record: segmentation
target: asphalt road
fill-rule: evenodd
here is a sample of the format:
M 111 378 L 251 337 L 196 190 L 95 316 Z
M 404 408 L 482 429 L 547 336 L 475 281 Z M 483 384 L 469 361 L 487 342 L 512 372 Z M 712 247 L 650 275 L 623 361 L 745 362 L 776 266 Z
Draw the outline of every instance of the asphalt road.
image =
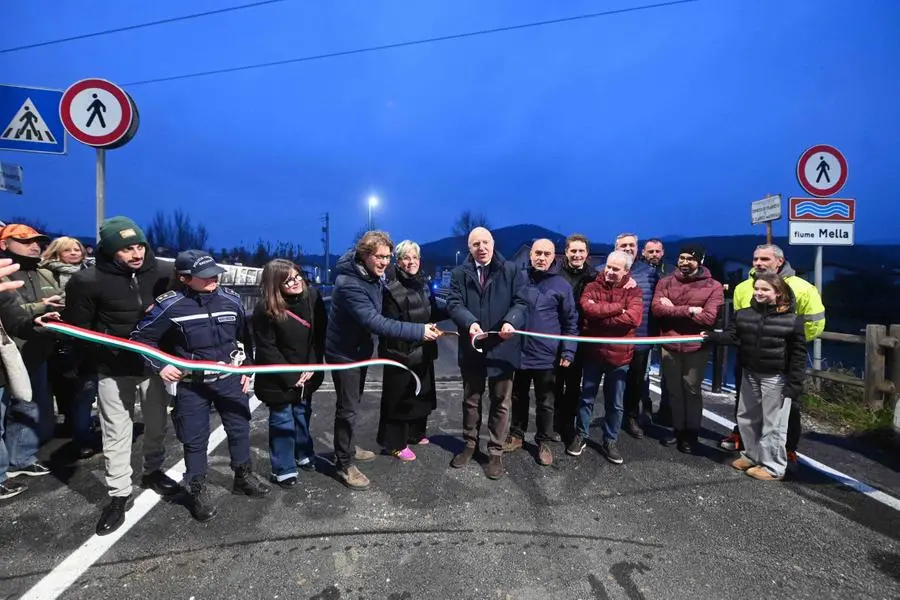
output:
M 215 449 L 210 460 L 220 516 L 205 525 L 194 522 L 181 501 L 159 503 L 62 594 L 63 598 L 98 600 L 104 598 L 293 598 L 316 600 L 511 599 L 792 598 L 900 598 L 900 513 L 802 467 L 781 483 L 759 483 L 727 467 L 731 455 L 712 448 L 722 429 L 710 426 L 703 456 L 684 456 L 652 439 L 620 439 L 625 465 L 611 466 L 592 446 L 579 458 L 565 456 L 561 443 L 554 446 L 554 465 L 542 468 L 535 463 L 532 447 L 505 457 L 507 476 L 496 482 L 485 478 L 482 463 L 457 470 L 449 468 L 450 457 L 460 448 L 461 384 L 448 380 L 440 384 L 439 407 L 430 420 L 431 445 L 415 448 L 419 460 L 406 464 L 384 455 L 361 467 L 374 483 L 367 492 L 351 492 L 336 481 L 330 467 L 334 395 L 328 389 L 315 395 L 313 430 L 321 456 L 319 473 L 302 473 L 302 484 L 293 490 L 274 489 L 266 499 L 254 500 L 229 494 L 231 476 L 225 444 Z M 73 466 L 55 461 L 53 476 L 29 480 L 29 492 L 0 504 L 0 598 L 18 598 L 91 538 L 100 507 L 106 501 L 100 457 Z M 380 388 L 378 373 L 373 371 L 357 438 L 363 447 L 374 448 Z M 253 413 L 254 460 L 260 471 L 268 473 L 266 408 Z M 873 473 L 887 481 L 897 474 L 874 460 L 860 462 L 846 449 L 831 447 L 863 479 Z M 456 376 L 453 340 L 445 340 L 437 377 Z M 176 440 L 170 435 L 171 465 L 182 457 Z M 709 403 L 727 413 L 727 401 L 710 396 Z

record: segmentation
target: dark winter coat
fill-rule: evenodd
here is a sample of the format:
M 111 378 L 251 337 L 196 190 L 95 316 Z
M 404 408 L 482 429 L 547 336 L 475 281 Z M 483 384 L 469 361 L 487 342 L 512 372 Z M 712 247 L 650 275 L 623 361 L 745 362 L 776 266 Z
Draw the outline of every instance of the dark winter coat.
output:
M 788 311 L 778 313 L 774 305 L 761 305 L 752 299 L 750 307 L 737 310 L 726 332 L 709 332 L 709 340 L 713 343 L 739 346 L 739 361 L 744 370 L 762 375 L 785 374 L 784 397 L 798 399 L 803 390 L 807 360 L 807 352 L 803 318 L 795 313 L 794 302 Z
M 30 339 L 40 335 L 35 330 L 31 316 L 20 306 L 18 296 L 12 291 L 0 292 L 0 322 L 9 336 L 24 339 Z M 6 387 L 6 374 L 2 361 L 0 361 L 0 387 Z
M 409 276 L 400 269 L 391 269 L 387 275 L 383 293 L 383 316 L 392 320 L 414 323 L 432 323 L 446 318 L 443 311 L 437 308 L 435 300 L 421 276 Z M 379 357 L 392 360 L 408 366 L 414 366 L 427 362 L 432 362 L 438 358 L 438 342 L 427 342 L 420 340 L 414 342 L 381 336 L 379 340 Z
M 304 292 L 296 297 L 287 297 L 287 309 L 294 317 L 286 315 L 281 319 L 274 319 L 268 315 L 264 301 L 257 302 L 251 320 L 254 340 L 256 364 L 321 364 L 324 358 L 327 317 L 325 305 L 317 289 L 305 283 Z M 264 403 L 275 409 L 307 399 L 319 388 L 324 378 L 324 372 L 315 372 L 302 388 L 302 399 L 299 388 L 294 387 L 301 373 L 261 373 L 256 375 L 254 389 L 256 396 Z
M 522 341 L 521 336 L 515 335 L 505 341 L 495 335 L 478 342 L 484 353 L 476 352 L 471 346 L 469 332 L 471 325 L 478 322 L 483 331 L 499 331 L 503 323 L 508 323 L 517 329 L 526 329 L 528 306 L 523 292 L 527 283 L 525 273 L 495 251 L 489 269 L 483 289 L 477 275 L 474 259 L 469 255 L 464 262 L 452 271 L 450 289 L 447 302 L 447 310 L 458 329 L 460 338 L 458 359 L 461 369 L 486 370 L 487 377 L 509 376 L 520 364 Z
M 651 309 L 653 314 L 659 321 L 660 336 L 697 335 L 712 328 L 715 324 L 724 301 L 724 291 L 722 285 L 712 278 L 710 271 L 705 266 L 700 266 L 697 272 L 691 276 L 686 276 L 679 270 L 661 279 L 657 285 Z M 679 344 L 663 344 L 664 348 L 671 352 L 692 352 L 701 349 L 701 342 L 692 342 Z M 701 307 L 702 311 L 696 315 L 690 315 L 689 308 L 694 306 Z M 669 308 L 660 302 L 662 298 L 667 298 L 675 305 Z
M 569 265 L 567 261 L 563 257 L 559 267 L 558 274 L 572 287 L 573 295 L 577 309 L 580 314 L 580 299 L 586 285 L 594 281 L 597 273 L 596 268 L 587 261 L 581 269 L 575 269 Z
M 157 297 L 165 292 L 173 275 L 172 271 L 158 263 L 148 248 L 142 267 L 135 272 L 102 253 L 98 253 L 95 265 L 73 275 L 66 286 L 66 306 L 62 314 L 63 320 L 69 324 L 126 339 Z M 79 344 L 85 370 L 116 376 L 139 376 L 145 374 L 145 362 L 141 356 L 132 352 L 89 343 Z
M 603 273 L 599 273 L 594 281 L 586 286 L 580 302 L 583 312 L 582 335 L 586 337 L 633 337 L 642 320 L 643 310 L 642 293 L 640 287 L 624 288 L 629 278 L 624 276 L 616 285 L 607 282 Z M 587 358 L 616 367 L 629 364 L 633 356 L 634 346 L 622 344 L 584 344 Z
M 571 286 L 558 274 L 539 271 L 529 267 L 526 271 L 528 282 L 524 292 L 529 307 L 528 320 L 528 330 L 540 333 L 578 336 L 578 313 Z M 520 369 L 550 369 L 555 367 L 561 359 L 574 360 L 578 342 L 545 340 L 540 338 L 526 337 L 523 341 Z
M 396 321 L 382 316 L 383 296 L 383 283 L 381 279 L 370 273 L 356 256 L 355 251 L 350 251 L 340 258 L 335 268 L 336 278 L 331 300 L 326 337 L 326 361 L 332 363 L 345 363 L 366 360 L 373 356 L 375 335 L 396 338 L 412 342 L 424 339 L 425 329 L 424 324 Z
M 397 368 L 386 368 L 383 373 L 381 411 L 383 419 L 404 420 L 414 420 L 427 417 L 437 404 L 433 363 L 438 357 L 438 342 L 409 342 L 382 336 L 379 340 L 379 357 L 394 360 L 411 368 L 421 380 L 420 394 L 415 396 L 414 381 L 410 373 Z M 390 319 L 415 323 L 436 322 L 447 317 L 437 308 L 435 300 L 421 276 L 409 276 L 400 269 L 389 269 L 384 292 L 383 315 Z
M 58 286 L 52 272 L 47 269 L 38 266 L 40 258 L 26 257 L 10 252 L 0 253 L 0 257 L 12 259 L 15 263 L 20 265 L 20 270 L 5 278 L 12 281 L 22 281 L 24 285 L 10 292 L 18 298 L 19 306 L 32 318 L 39 316 L 48 312 L 58 310 L 43 303 L 42 299 L 61 294 L 62 290 Z M 39 335 L 27 340 L 14 336 L 17 345 L 24 361 L 28 368 L 36 367 L 47 361 L 53 353 L 56 343 L 54 336 L 48 335 Z
M 635 281 L 642 292 L 643 312 L 641 323 L 635 332 L 638 337 L 645 337 L 652 334 L 655 329 L 650 309 L 652 302 L 656 286 L 660 278 L 660 275 L 658 270 L 643 262 L 635 262 L 631 268 L 630 275 Z

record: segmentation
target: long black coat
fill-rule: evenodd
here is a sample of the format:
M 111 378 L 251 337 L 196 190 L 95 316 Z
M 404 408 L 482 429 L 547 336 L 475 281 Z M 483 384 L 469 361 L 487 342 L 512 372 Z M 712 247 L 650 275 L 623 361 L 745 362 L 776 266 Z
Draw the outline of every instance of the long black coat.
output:
M 469 332 L 471 324 L 478 322 L 483 331 L 498 331 L 506 321 L 518 330 L 526 327 L 529 308 L 525 295 L 527 275 L 511 261 L 506 261 L 496 250 L 489 266 L 484 288 L 478 281 L 474 260 L 471 255 L 452 271 L 450 289 L 447 302 L 448 313 L 459 329 L 459 364 L 462 369 L 485 369 L 488 377 L 508 376 L 520 365 L 522 338 L 516 335 L 505 341 L 494 335 L 480 342 L 483 353 L 476 352 L 471 346 Z
M 397 420 L 413 420 L 426 417 L 437 405 L 433 362 L 438 358 L 438 342 L 407 342 L 394 338 L 380 337 L 379 342 L 379 357 L 394 360 L 411 368 L 421 380 L 422 388 L 419 395 L 415 397 L 414 382 L 411 374 L 398 368 L 385 367 L 383 374 L 382 417 Z M 393 320 L 414 323 L 424 323 L 435 322 L 446 317 L 437 307 L 426 285 L 420 277 L 410 277 L 398 269 L 390 273 L 383 294 L 383 316 Z
M 282 320 L 273 319 L 266 314 L 265 304 L 261 300 L 256 306 L 251 320 L 256 351 L 255 364 L 318 364 L 322 362 L 324 354 L 327 317 L 324 303 L 317 289 L 307 285 L 306 290 L 297 300 L 303 307 L 289 304 L 288 309 L 308 323 L 309 327 L 288 315 Z M 300 377 L 300 373 L 287 373 L 267 374 L 261 373 L 256 376 L 254 388 L 255 395 L 265 404 L 275 407 L 298 403 L 301 399 L 299 391 L 294 385 Z M 316 372 L 303 388 L 303 399 L 308 399 L 320 386 L 324 378 L 324 372 Z

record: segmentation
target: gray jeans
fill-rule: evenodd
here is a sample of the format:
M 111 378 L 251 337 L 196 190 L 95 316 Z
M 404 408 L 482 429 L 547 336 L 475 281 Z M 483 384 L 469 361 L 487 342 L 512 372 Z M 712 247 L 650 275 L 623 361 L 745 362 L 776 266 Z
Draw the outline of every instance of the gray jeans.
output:
M 701 427 L 702 423 L 703 400 L 701 386 L 710 352 L 704 348 L 693 352 L 673 352 L 663 349 L 662 353 L 661 366 L 665 383 L 668 389 L 670 399 L 672 416 L 672 425 L 676 432 L 688 432 L 695 436 Z
M 782 477 L 787 467 L 786 439 L 791 400 L 783 397 L 784 379 L 783 374 L 763 375 L 744 370 L 742 380 L 740 397 L 738 405 L 737 422 L 744 448 L 743 455 L 754 464 L 764 466 L 773 476 Z
M 106 472 L 105 476 L 109 495 L 114 497 L 129 496 L 132 490 L 132 478 L 131 455 L 135 406 L 139 400 L 145 427 L 143 435 L 143 469 L 145 474 L 161 469 L 165 455 L 164 443 L 167 424 L 167 406 L 168 398 L 161 379 L 155 375 L 149 377 L 101 375 L 98 382 L 98 404 Z

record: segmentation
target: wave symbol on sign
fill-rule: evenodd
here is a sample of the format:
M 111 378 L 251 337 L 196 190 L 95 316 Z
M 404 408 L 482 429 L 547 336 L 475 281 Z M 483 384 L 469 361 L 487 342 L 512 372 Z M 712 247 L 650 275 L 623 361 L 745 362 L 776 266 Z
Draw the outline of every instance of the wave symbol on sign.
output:
M 850 209 L 847 204 L 838 202 L 830 203 L 824 206 L 816 203 L 815 202 L 801 202 L 796 205 L 795 212 L 796 216 L 812 216 L 820 218 L 839 216 L 850 219 Z

